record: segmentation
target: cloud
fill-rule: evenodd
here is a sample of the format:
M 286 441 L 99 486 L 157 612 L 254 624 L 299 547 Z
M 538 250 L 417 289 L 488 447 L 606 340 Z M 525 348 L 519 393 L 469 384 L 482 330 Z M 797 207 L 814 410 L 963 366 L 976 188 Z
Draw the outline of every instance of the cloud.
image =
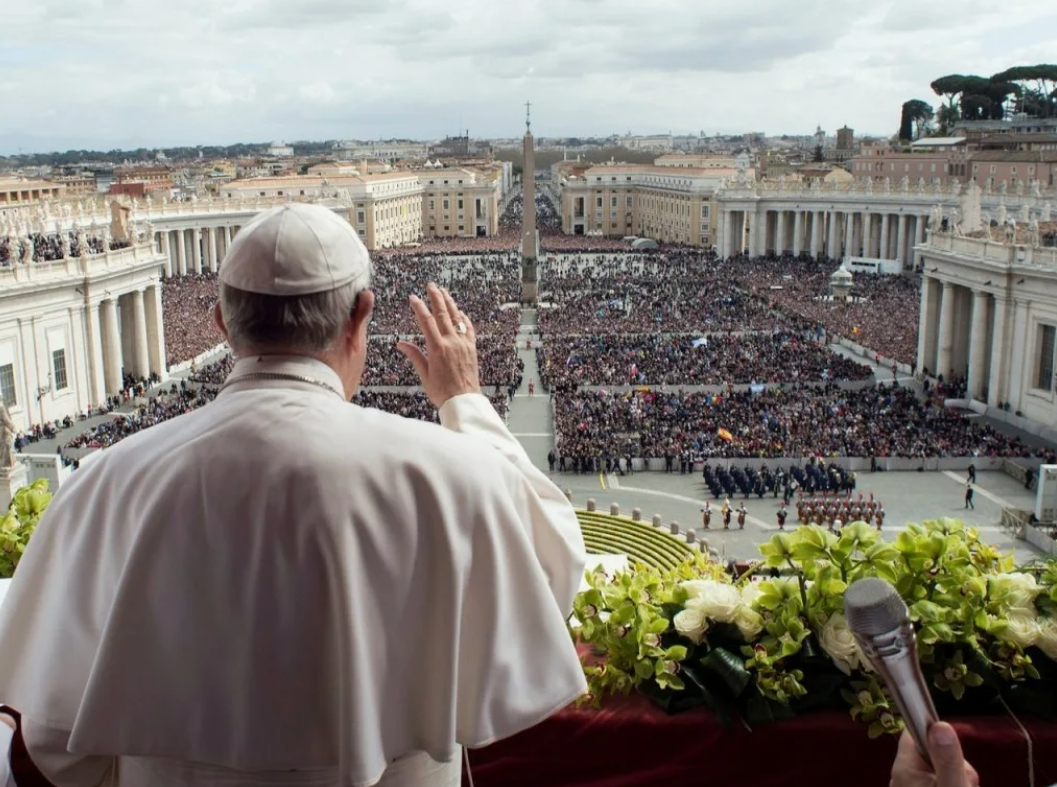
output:
M 935 77 L 954 72 L 992 74 L 1014 64 L 1048 61 L 1057 44 L 1057 20 L 1047 4 L 1029 0 L 1006 0 L 1002 5 L 966 0 L 954 12 L 945 0 L 916 0 L 912 10 L 897 0 L 741 0 L 732 4 L 681 0 L 459 0 L 224 0 L 42 0 L 11 6 L 0 29 L 1 94 L 6 106 L 62 106 L 53 120 L 38 112 L 0 112 L 0 154 L 38 138 L 40 146 L 158 146 L 262 140 L 403 137 L 436 139 L 461 126 L 480 136 L 515 136 L 522 132 L 525 100 L 533 101 L 533 128 L 540 136 L 672 131 L 810 133 L 818 123 L 831 132 L 846 122 L 860 133 L 888 134 L 896 129 L 901 102 L 914 97 L 938 103 L 928 86 Z
M 323 81 L 302 86 L 299 92 L 301 98 L 311 103 L 327 104 L 335 100 L 336 94 L 332 86 L 327 82 Z

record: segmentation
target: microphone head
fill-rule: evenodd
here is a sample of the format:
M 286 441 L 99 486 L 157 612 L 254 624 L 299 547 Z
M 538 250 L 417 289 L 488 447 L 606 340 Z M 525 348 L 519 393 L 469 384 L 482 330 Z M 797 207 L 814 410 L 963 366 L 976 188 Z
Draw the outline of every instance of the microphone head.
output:
M 908 616 L 908 608 L 894 587 L 885 580 L 874 578 L 866 578 L 853 582 L 845 591 L 843 600 L 847 626 L 854 634 L 865 637 L 872 637 L 891 631 L 901 625 Z

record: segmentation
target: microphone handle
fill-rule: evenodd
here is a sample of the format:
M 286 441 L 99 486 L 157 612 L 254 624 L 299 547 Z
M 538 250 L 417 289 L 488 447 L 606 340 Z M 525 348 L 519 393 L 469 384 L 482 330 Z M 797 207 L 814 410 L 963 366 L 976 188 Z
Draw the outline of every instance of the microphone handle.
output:
M 871 662 L 883 678 L 909 731 L 915 740 L 919 753 L 925 761 L 932 765 L 927 748 L 927 731 L 939 718 L 917 657 L 915 637 L 912 629 L 908 623 L 898 631 L 898 639 L 902 639 L 902 647 L 891 647 L 893 637 L 889 634 L 877 636 L 868 649 L 864 649 Z M 877 640 L 885 641 L 878 654 Z

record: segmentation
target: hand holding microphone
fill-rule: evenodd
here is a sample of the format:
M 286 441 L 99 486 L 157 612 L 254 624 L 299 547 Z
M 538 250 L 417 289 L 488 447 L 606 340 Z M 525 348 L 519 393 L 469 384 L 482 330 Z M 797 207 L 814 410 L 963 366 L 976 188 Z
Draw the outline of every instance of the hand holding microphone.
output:
M 870 663 L 882 677 L 906 724 L 892 772 L 891 787 L 977 787 L 980 780 L 974 769 L 966 763 L 954 729 L 939 720 L 918 661 L 915 637 L 907 606 L 891 584 L 880 579 L 868 578 L 853 582 L 844 593 L 844 607 L 847 624 Z

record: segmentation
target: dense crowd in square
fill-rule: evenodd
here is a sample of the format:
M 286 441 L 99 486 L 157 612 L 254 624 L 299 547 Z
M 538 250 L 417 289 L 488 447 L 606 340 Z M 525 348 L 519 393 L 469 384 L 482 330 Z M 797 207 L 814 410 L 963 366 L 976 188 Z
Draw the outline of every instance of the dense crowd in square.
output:
M 832 261 L 824 263 L 786 259 L 756 259 L 737 266 L 737 280 L 741 286 L 774 304 L 786 313 L 823 326 L 829 334 L 843 337 L 869 348 L 874 352 L 912 366 L 916 361 L 920 307 L 919 281 L 911 275 L 881 275 L 853 272 L 852 302 L 837 302 L 827 298 L 829 280 L 839 265 Z
M 797 334 L 786 330 L 767 333 L 743 334 L 716 334 L 700 339 L 693 334 L 583 335 L 551 336 L 537 352 L 541 381 L 549 389 L 580 385 L 714 385 L 822 381 L 856 381 L 870 379 L 873 374 L 871 368 L 833 352 L 814 340 L 814 333 Z
M 1018 439 L 1010 438 L 916 394 L 913 390 L 900 386 L 845 390 L 832 383 L 823 386 L 792 389 L 773 387 L 761 393 L 729 392 L 722 394 L 644 391 L 617 393 L 595 390 L 556 393 L 554 400 L 558 453 L 572 457 L 678 457 L 688 453 L 696 458 L 757 458 L 822 456 L 881 457 L 1025 456 L 1036 453 Z

